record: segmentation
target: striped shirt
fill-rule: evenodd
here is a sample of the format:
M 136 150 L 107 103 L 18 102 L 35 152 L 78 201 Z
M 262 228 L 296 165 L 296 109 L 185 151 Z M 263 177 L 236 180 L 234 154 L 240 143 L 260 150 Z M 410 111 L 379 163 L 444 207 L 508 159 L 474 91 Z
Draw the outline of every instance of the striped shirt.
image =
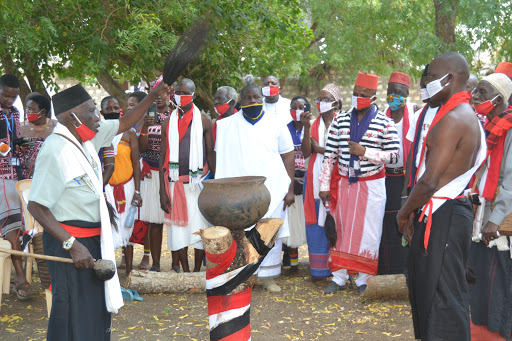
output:
M 400 150 L 400 141 L 393 120 L 387 117 L 382 112 L 378 111 L 361 140 L 359 144 L 366 148 L 364 156 L 359 158 L 359 162 L 353 165 L 355 168 L 359 167 L 361 171 L 360 177 L 372 176 L 377 173 L 383 168 L 385 164 L 393 164 L 398 162 Z M 330 179 L 334 165 L 338 162 L 339 173 L 343 176 L 354 175 L 354 169 L 349 168 L 350 155 L 349 150 L 351 115 L 356 113 L 352 107 L 347 111 L 338 115 L 330 126 L 324 156 L 320 178 L 320 191 L 329 191 L 330 187 Z

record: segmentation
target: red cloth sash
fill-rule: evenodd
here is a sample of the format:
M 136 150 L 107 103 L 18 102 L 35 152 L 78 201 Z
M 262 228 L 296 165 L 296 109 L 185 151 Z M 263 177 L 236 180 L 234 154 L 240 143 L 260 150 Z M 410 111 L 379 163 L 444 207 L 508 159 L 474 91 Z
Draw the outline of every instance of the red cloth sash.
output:
M 383 168 L 378 172 L 370 176 L 364 177 L 359 177 L 358 180 L 361 181 L 367 181 L 374 180 L 386 177 L 385 168 Z M 344 175 L 340 175 L 341 178 L 349 179 L 349 177 Z
M 429 134 L 433 128 L 446 114 L 452 110 L 457 106 L 465 103 L 469 103 L 470 98 L 470 94 L 465 91 L 461 91 L 453 95 L 439 110 L 430 126 L 425 139 L 422 144 L 422 146 L 419 163 L 414 181 L 415 185 L 418 178 L 419 170 L 421 166 L 424 161 L 424 157 Z M 426 210 L 428 210 L 427 226 L 425 231 L 424 242 L 425 251 L 427 250 L 430 234 L 432 219 L 432 208 L 433 204 L 432 199 L 440 199 L 451 200 L 450 198 L 438 197 L 432 197 L 427 203 L 424 208 L 420 217 L 419 222 L 423 219 Z M 459 196 L 454 199 L 460 198 Z M 419 133 L 418 131 L 415 133 Z
M 406 137 L 409 130 L 410 124 L 410 122 L 408 110 L 408 106 L 406 104 L 404 108 L 404 109 L 402 129 L 402 146 L 403 160 L 403 164 L 406 165 L 407 163 L 407 157 L 411 148 L 411 143 Z M 386 112 L 386 116 L 390 118 L 391 118 L 391 110 L 389 107 Z
M 499 177 L 503 155 L 505 147 L 505 142 L 507 131 L 512 128 L 512 106 L 509 106 L 507 110 L 501 115 L 497 116 L 491 121 L 486 121 L 484 128 L 488 133 L 487 138 L 488 156 L 490 159 L 490 163 L 487 176 L 486 181 L 482 195 L 486 200 L 491 201 L 494 199 L 498 185 Z
M 77 238 L 87 238 L 101 235 L 101 227 L 97 228 L 82 228 L 68 225 L 61 223 L 59 223 L 66 231 L 74 237 Z
M 314 166 L 318 153 L 312 153 L 310 158 L 306 176 L 306 188 L 304 202 L 305 217 L 306 225 L 312 225 L 317 224 L 317 215 L 315 207 L 315 202 L 313 190 L 313 170 Z M 312 125 L 311 130 L 311 136 L 318 144 L 319 138 L 319 134 L 318 129 L 320 124 L 321 116 L 320 114 Z
M 146 178 L 147 176 L 147 175 L 151 174 L 151 170 L 158 171 L 159 171 L 159 168 L 150 166 L 145 160 L 142 160 L 142 164 L 141 175 L 142 179 Z
M 113 188 L 113 194 L 117 212 L 120 214 L 125 212 L 126 202 L 124 187 L 125 183 L 126 184 L 133 179 L 132 178 L 131 176 L 128 180 L 122 183 L 110 186 Z
M 305 217 L 306 225 L 313 225 L 318 223 L 313 190 L 313 170 L 316 159 L 319 155 L 319 153 L 312 153 L 306 175 L 306 188 L 304 202 Z M 330 195 L 331 195 L 330 204 L 331 210 L 335 209 L 337 201 L 337 193 L 338 183 L 341 176 L 336 164 L 331 174 Z M 321 118 L 320 114 L 312 124 L 311 131 L 311 136 L 318 144 L 319 140 L 319 127 Z M 319 156 L 323 158 L 323 155 Z M 336 114 L 334 118 L 336 118 Z
M 223 273 L 232 263 L 236 254 L 237 248 L 237 244 L 233 238 L 232 240 L 232 244 L 230 248 L 224 253 L 220 254 L 216 254 L 210 253 L 205 250 L 206 257 L 209 261 L 218 265 L 211 269 L 206 269 L 206 280 L 211 279 L 216 277 Z

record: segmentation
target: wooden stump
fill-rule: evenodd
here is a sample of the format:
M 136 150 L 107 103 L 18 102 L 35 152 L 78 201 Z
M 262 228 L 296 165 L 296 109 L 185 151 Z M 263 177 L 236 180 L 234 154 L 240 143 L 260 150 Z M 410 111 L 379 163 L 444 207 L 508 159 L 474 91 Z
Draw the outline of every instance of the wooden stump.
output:
M 408 299 L 408 288 L 406 284 L 406 280 L 404 274 L 399 274 L 397 275 L 381 275 L 372 277 L 368 279 L 367 286 L 364 296 L 361 296 L 366 300 L 377 300 L 400 299 Z
M 134 290 L 141 294 L 154 294 L 163 293 L 167 294 L 174 293 L 183 293 L 187 292 L 194 293 L 204 293 L 206 289 L 206 276 L 205 272 L 180 273 L 166 272 L 157 272 L 132 270 L 126 281 L 126 287 Z
M 283 219 L 275 218 L 268 218 L 266 219 L 261 219 L 255 227 L 260 234 L 261 238 L 269 248 L 273 247 L 275 242 L 277 239 L 281 228 L 284 223 Z M 257 261 L 259 257 L 258 253 L 249 241 L 247 248 L 247 252 L 246 254 L 247 262 L 250 263 Z

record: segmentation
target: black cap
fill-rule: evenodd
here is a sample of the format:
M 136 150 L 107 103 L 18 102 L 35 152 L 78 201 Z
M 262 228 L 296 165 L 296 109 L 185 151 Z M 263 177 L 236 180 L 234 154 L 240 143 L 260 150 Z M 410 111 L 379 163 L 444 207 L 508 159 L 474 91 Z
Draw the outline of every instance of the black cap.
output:
M 92 99 L 88 92 L 84 89 L 82 85 L 78 84 L 55 94 L 52 98 L 53 105 L 55 116 L 70 110 L 82 104 L 87 101 Z

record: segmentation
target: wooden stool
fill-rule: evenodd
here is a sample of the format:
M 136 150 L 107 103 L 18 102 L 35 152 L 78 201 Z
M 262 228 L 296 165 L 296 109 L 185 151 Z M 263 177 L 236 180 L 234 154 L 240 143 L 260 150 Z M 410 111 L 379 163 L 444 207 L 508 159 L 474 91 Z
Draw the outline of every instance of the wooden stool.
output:
M 10 286 L 11 262 L 11 255 L 9 254 L 0 252 L 0 308 L 1 310 L 2 294 L 9 294 Z M 0 239 L 0 248 L 11 249 L 11 243 L 6 240 Z

